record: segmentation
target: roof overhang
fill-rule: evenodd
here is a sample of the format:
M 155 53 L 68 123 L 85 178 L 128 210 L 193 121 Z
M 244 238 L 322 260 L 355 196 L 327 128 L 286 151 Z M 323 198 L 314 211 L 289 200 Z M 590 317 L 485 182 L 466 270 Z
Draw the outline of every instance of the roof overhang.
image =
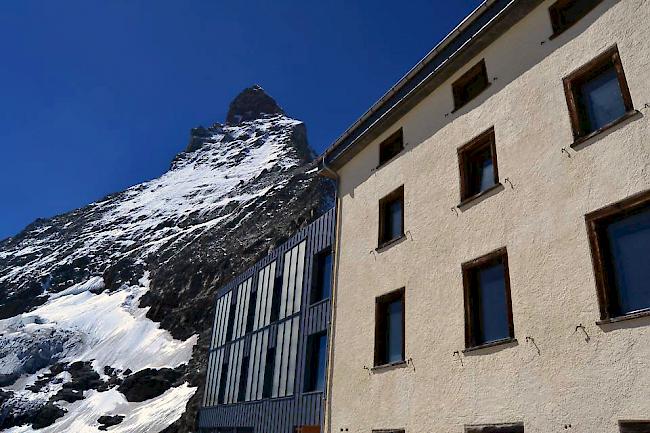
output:
M 484 49 L 544 1 L 542 0 L 485 0 L 402 78 L 378 101 L 340 136 L 323 154 L 320 161 L 321 173 L 326 176 L 332 177 L 330 170 L 336 171 L 426 97 Z

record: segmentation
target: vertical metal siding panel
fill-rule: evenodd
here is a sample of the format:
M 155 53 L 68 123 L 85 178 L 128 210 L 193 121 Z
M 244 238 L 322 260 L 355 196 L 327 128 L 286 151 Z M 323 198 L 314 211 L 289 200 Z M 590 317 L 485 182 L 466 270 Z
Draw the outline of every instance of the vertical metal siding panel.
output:
M 262 292 L 262 283 L 263 279 L 261 275 L 262 271 L 258 271 L 257 288 L 257 295 L 255 308 L 254 319 L 254 324 L 253 328 L 255 330 L 259 329 L 259 325 L 260 321 L 259 320 L 261 308 Z
M 257 338 L 257 334 L 254 334 L 251 338 L 251 346 L 249 358 L 249 363 L 246 381 L 247 381 L 245 399 L 245 401 L 251 401 L 251 395 L 254 391 L 253 390 L 254 385 L 253 378 L 255 374 L 256 353 L 257 347 L 256 342 Z
M 295 291 L 295 268 L 296 270 L 295 262 L 297 258 L 296 250 L 297 249 L 293 248 L 285 254 L 285 259 L 290 263 L 289 268 L 288 275 L 289 273 L 287 290 L 290 295 L 291 300 L 286 307 L 285 314 L 280 318 L 284 318 L 292 314 L 293 314 L 293 298 Z
M 279 324 L 277 327 L 277 331 L 275 359 L 274 374 L 273 378 L 272 393 L 272 397 L 278 397 L 279 393 L 280 370 L 281 364 L 282 351 L 284 334 L 283 332 L 284 328 L 283 324 Z
M 295 295 L 295 302 L 293 312 L 298 312 L 301 308 L 303 288 L 304 269 L 305 263 L 305 252 L 306 242 L 304 241 L 298 245 L 297 271 L 296 272 Z
M 266 355 L 268 348 L 268 344 L 269 340 L 270 330 L 266 329 L 263 334 L 261 350 L 260 357 L 261 355 L 261 366 L 259 376 L 258 394 L 257 398 L 258 400 L 263 398 L 263 390 L 266 372 L 266 361 L 267 363 Z
M 270 324 L 272 301 L 274 284 L 275 280 L 276 267 L 276 263 L 275 261 L 271 263 L 268 277 L 268 281 L 266 299 L 266 311 L 264 325 L 266 326 Z
M 294 390 L 296 370 L 296 363 L 298 347 L 299 331 L 299 317 L 295 317 L 292 321 L 291 328 L 292 326 L 292 332 L 291 345 L 289 351 L 290 352 L 289 356 L 290 356 L 287 376 L 288 380 L 287 387 L 287 395 L 291 395 L 294 394 Z
M 219 331 L 220 320 L 222 304 L 222 298 L 219 298 L 216 303 L 215 312 L 215 319 L 211 345 L 213 348 L 217 346 Z
M 290 267 L 291 261 L 290 259 L 292 250 L 291 250 L 284 254 L 283 278 L 282 287 L 282 295 L 281 299 L 280 306 L 279 318 L 281 319 L 287 316 L 287 305 L 289 289 Z

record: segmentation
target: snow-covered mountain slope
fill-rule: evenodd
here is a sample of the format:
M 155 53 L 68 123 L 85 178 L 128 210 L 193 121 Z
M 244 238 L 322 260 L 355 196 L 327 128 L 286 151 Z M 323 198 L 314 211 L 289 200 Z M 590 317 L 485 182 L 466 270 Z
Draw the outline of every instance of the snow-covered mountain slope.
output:
M 98 431 L 100 416 L 122 416 L 102 419 L 109 431 L 192 432 L 204 371 L 212 301 L 217 288 L 258 259 L 331 204 L 331 185 L 316 176 L 304 124 L 285 115 L 276 102 L 256 86 L 245 90 L 231 104 L 227 123 L 193 129 L 188 148 L 174 159 L 168 173 L 70 213 L 32 223 L 21 233 L 0 243 L 0 425 L 21 432 L 49 425 L 43 432 Z

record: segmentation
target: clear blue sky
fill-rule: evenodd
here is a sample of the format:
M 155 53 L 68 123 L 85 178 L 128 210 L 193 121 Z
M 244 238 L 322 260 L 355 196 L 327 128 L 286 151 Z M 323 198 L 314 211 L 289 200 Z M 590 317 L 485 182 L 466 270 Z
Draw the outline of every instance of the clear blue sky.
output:
M 22 0 L 0 2 L 0 46 L 3 57 L 0 67 L 0 239 L 15 234 L 36 218 L 57 215 L 163 173 L 176 153 L 186 146 L 190 127 L 223 121 L 230 100 L 243 88 L 258 82 L 292 116 L 306 122 L 311 146 L 320 153 L 481 1 L 477 0 L 427 1 L 335 0 L 331 1 L 211 0 Z

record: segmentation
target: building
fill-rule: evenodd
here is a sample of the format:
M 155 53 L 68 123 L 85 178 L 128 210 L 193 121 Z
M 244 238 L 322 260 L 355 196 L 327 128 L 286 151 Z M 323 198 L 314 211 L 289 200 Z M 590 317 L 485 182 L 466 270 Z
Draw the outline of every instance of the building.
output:
M 336 257 L 326 431 L 331 432 L 567 432 L 650 433 L 650 109 L 650 0 L 486 0 L 335 142 L 323 156 L 322 173 L 338 179 Z
M 199 414 L 199 427 L 203 433 L 318 433 L 322 427 L 329 325 L 332 270 L 332 246 L 334 237 L 335 213 L 332 209 L 290 239 L 252 267 L 219 290 L 214 308 L 215 318 L 210 347 L 204 401 Z

